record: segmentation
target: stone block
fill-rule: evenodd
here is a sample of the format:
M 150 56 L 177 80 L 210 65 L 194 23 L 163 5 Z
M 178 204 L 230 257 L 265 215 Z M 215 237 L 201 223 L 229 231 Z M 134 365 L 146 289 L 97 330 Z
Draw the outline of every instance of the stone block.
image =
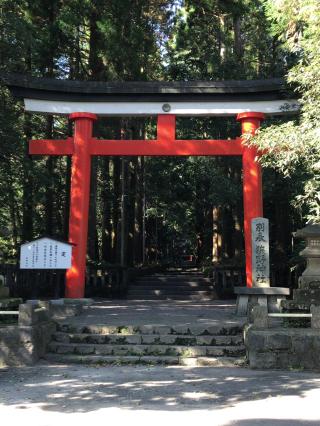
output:
M 39 358 L 43 357 L 46 351 L 46 348 L 52 334 L 55 330 L 55 325 L 52 323 L 40 323 L 40 324 L 29 326 L 10 326 L 0 330 L 0 365 L 16 366 L 31 365 L 35 363 Z
M 320 303 L 320 289 L 299 289 L 301 288 L 294 290 L 294 300 L 298 303 L 313 303 L 319 305 Z
M 190 326 L 189 329 L 191 335 L 199 336 L 200 335 L 206 335 L 211 334 L 210 327 L 203 326 L 199 325 L 200 326 Z
M 251 326 L 249 326 L 245 336 L 245 343 L 247 351 L 249 363 L 251 368 L 268 369 L 297 369 L 320 370 L 320 334 L 318 330 L 306 329 L 283 329 L 256 330 Z
M 0 286 L 0 299 L 5 298 L 9 298 L 9 289 L 8 287 L 4 287 Z
M 255 352 L 262 352 L 266 350 L 266 338 L 264 334 L 258 331 L 256 331 L 252 329 L 249 329 L 245 336 L 245 346 L 251 350 Z
M 29 326 L 37 324 L 43 322 L 48 322 L 50 319 L 48 310 L 44 307 L 38 307 L 31 304 L 21 304 L 19 307 L 19 318 L 18 322 L 20 326 Z
M 301 363 L 301 357 L 298 355 L 294 353 L 282 352 L 275 352 L 276 354 L 276 364 L 275 368 L 278 369 L 303 369 L 304 367 Z
M 311 305 L 310 309 L 311 315 L 312 313 L 311 323 L 311 327 L 314 329 L 320 329 L 320 306 Z
M 320 334 L 316 333 L 318 334 L 312 336 L 312 346 L 311 344 L 312 351 L 316 353 L 319 358 L 319 362 L 320 364 L 320 359 L 319 355 L 320 351 Z
M 236 309 L 236 315 L 241 316 L 245 316 L 247 315 L 249 296 L 245 294 L 243 295 L 239 295 L 237 296 Z
M 206 326 L 204 330 L 205 331 L 200 334 L 202 335 L 218 335 L 222 332 L 222 328 L 221 325 L 214 325 L 210 326 Z M 225 331 L 227 331 L 226 329 Z
M 64 354 L 73 353 L 75 347 L 71 346 L 67 344 L 60 344 L 62 345 L 55 346 L 54 349 L 56 353 L 60 354 Z
M 171 333 L 171 327 L 167 326 L 154 326 L 153 329 L 153 333 L 156 334 L 166 335 Z
M 269 326 L 268 313 L 268 308 L 265 306 L 261 306 L 257 305 L 252 308 L 252 313 L 253 327 L 256 329 L 264 328 L 268 328 Z
M 95 346 L 91 345 L 85 345 L 83 346 L 79 345 L 74 348 L 74 353 L 77 354 L 84 355 L 88 355 L 96 353 L 99 353 L 95 351 Z
M 37 357 L 40 358 L 44 356 L 45 355 L 48 343 L 51 341 L 51 337 L 56 331 L 56 324 L 53 322 L 48 322 L 46 323 L 42 323 L 37 326 L 36 327 L 35 339 L 33 342 L 37 352 Z
M 274 352 L 257 353 L 253 351 L 250 351 L 248 356 L 250 368 L 257 369 L 276 369 L 277 367 L 277 354 Z
M 19 327 L 17 326 L 8 326 L 1 328 L 0 329 L 0 345 L 14 345 L 14 344 L 18 345 L 20 341 L 19 331 Z
M 208 345 L 219 344 L 219 338 L 223 337 L 225 340 L 225 336 L 216 336 L 214 337 L 210 335 L 207 335 L 203 336 L 197 336 L 196 338 L 196 342 L 192 344 L 203 345 Z M 231 338 L 229 338 L 229 341 L 231 341 Z
M 283 333 L 277 333 L 273 331 L 267 337 L 266 342 L 266 346 L 268 350 L 289 350 L 291 347 L 291 336 L 288 335 Z
M 280 300 L 285 298 L 286 296 L 290 295 L 290 289 L 282 287 L 253 287 L 249 288 L 245 287 L 235 287 L 234 290 L 235 294 L 237 294 L 237 303 L 236 314 L 240 316 L 244 316 L 248 314 L 253 306 L 257 304 L 261 306 L 268 307 L 270 312 L 280 312 Z
M 9 346 L 11 345 L 0 345 L 0 366 L 16 366 L 31 365 L 35 363 L 38 359 L 36 354 L 34 350 L 34 346 L 30 343 L 31 344 Z
M 303 356 L 305 353 L 307 347 L 311 347 L 312 343 L 310 341 L 309 343 L 310 337 L 308 336 L 306 336 L 302 334 L 299 334 L 292 336 L 292 352 Z
M 24 326 L 29 326 L 33 325 L 36 321 L 36 316 L 34 306 L 30 304 L 21 304 L 19 308 L 19 325 Z
M 67 334 L 61 333 L 57 332 L 59 333 L 54 333 L 52 336 L 53 341 L 63 343 L 70 343 L 70 336 Z
M 268 298 L 268 312 L 273 313 L 277 313 L 281 312 L 281 305 L 282 301 L 287 300 L 282 296 L 273 296 Z

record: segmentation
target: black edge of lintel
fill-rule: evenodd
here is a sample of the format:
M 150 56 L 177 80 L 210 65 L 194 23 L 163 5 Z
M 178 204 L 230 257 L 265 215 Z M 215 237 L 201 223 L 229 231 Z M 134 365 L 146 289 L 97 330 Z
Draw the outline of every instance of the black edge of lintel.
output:
M 126 96 L 159 96 L 168 95 L 178 97 L 188 95 L 192 97 L 229 94 L 229 95 L 262 94 L 271 93 L 280 95 L 285 93 L 285 83 L 283 79 L 277 78 L 262 80 L 236 80 L 212 81 L 146 82 L 140 82 L 132 81 L 128 82 L 116 81 L 109 82 L 93 81 L 83 81 L 55 79 L 34 77 L 18 74 L 10 74 L 8 75 L 0 75 L 0 81 L 11 89 L 16 96 L 25 97 L 35 94 L 36 98 L 44 98 L 44 95 L 49 94 L 59 97 L 59 94 L 103 96 Z

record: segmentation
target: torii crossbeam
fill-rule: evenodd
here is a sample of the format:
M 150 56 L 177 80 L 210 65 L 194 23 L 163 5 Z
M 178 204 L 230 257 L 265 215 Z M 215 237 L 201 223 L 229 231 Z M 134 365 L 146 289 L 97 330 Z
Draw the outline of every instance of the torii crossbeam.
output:
M 95 114 L 84 112 L 75 112 L 68 117 L 75 122 L 74 136 L 65 140 L 31 140 L 29 150 L 30 154 L 39 155 L 72 155 L 71 192 L 69 226 L 69 242 L 74 244 L 71 267 L 66 273 L 66 298 L 84 298 L 88 223 L 90 184 L 91 156 L 95 155 L 128 156 L 242 156 L 243 162 L 243 188 L 245 245 L 247 286 L 252 287 L 252 253 L 250 224 L 252 218 L 263 216 L 262 201 L 261 168 L 257 160 L 257 151 L 253 148 L 243 145 L 241 137 L 231 140 L 182 140 L 176 139 L 176 133 L 175 114 L 158 114 L 157 140 L 102 140 L 92 137 L 93 122 L 98 118 Z M 242 134 L 255 132 L 265 115 L 258 112 L 239 113 L 237 118 L 242 124 Z

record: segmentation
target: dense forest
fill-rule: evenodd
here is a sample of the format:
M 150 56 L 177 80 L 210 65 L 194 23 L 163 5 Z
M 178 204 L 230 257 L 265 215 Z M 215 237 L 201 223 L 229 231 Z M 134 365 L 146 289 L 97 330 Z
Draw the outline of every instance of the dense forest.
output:
M 283 77 L 288 81 L 288 90 L 296 90 L 301 100 L 301 113 L 290 120 L 268 119 L 257 137 L 247 142 L 269 150 L 262 158 L 264 169 L 264 216 L 270 219 L 273 263 L 288 264 L 295 256 L 291 233 L 308 221 L 320 218 L 320 134 L 318 120 L 320 109 L 320 7 L 317 0 L 8 0 L 0 0 L 0 73 L 21 73 L 33 76 L 75 80 L 126 81 L 153 81 L 252 79 Z M 196 255 L 199 264 L 223 263 L 242 264 L 244 259 L 241 161 L 237 158 L 192 157 L 188 158 L 96 157 L 92 162 L 88 249 L 88 261 L 95 265 L 159 263 L 171 263 L 184 252 Z M 0 263 L 16 261 L 20 244 L 43 234 L 67 239 L 71 159 L 67 157 L 32 157 L 28 155 L 28 140 L 32 138 L 64 138 L 72 132 L 71 125 L 64 117 L 25 113 L 21 102 L 12 98 L 5 86 L 0 86 Z M 240 127 L 234 118 L 180 118 L 177 123 L 178 137 L 223 138 L 240 136 Z M 152 137 L 155 131 L 155 119 L 113 118 L 100 120 L 95 129 L 96 136 L 122 139 Z

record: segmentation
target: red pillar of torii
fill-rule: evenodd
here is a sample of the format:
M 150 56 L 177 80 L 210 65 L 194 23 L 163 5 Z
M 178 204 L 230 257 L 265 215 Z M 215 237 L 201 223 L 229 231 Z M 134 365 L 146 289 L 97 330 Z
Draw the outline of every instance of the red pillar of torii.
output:
M 242 162 L 243 168 L 243 194 L 244 216 L 245 255 L 246 261 L 246 279 L 247 287 L 252 287 L 252 248 L 251 225 L 251 220 L 256 217 L 263 217 L 262 177 L 261 165 L 258 161 L 258 154 L 256 149 L 252 147 L 243 146 Z M 264 119 L 264 114 L 256 112 L 247 112 L 238 114 L 237 120 L 241 122 L 242 134 L 254 134 L 260 126 L 260 122 Z
M 177 140 L 175 135 L 176 131 L 174 115 L 159 115 L 157 126 L 157 140 L 99 140 L 92 136 L 93 123 L 98 117 L 94 114 L 83 112 L 78 112 L 70 115 L 70 119 L 75 121 L 74 136 L 65 140 L 31 140 L 29 150 L 30 154 L 41 155 L 72 155 L 72 160 L 70 213 L 69 222 L 69 242 L 73 244 L 72 266 L 66 273 L 66 298 L 84 298 L 89 203 L 91 159 L 91 155 L 132 156 L 186 156 L 241 155 L 243 160 L 243 183 L 244 223 L 246 266 L 247 286 L 252 287 L 252 253 L 250 224 L 252 218 L 262 216 L 262 197 L 261 168 L 257 160 L 257 151 L 253 148 L 243 145 L 241 137 L 233 140 Z M 237 119 L 242 123 L 242 134 L 249 133 L 253 134 L 259 126 L 264 117 L 263 113 L 253 112 L 239 113 Z

